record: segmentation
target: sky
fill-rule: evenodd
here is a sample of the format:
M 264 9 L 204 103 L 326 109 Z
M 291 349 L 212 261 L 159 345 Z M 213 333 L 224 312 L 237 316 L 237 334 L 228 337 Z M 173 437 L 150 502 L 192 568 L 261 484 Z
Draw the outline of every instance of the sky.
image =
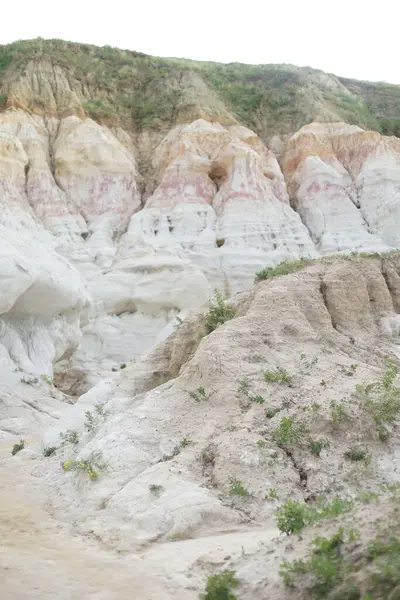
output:
M 334 0 L 330 2 L 311 0 L 203 0 L 195 2 L 188 0 L 111 0 L 105 2 L 90 0 L 71 0 L 61 3 L 48 0 L 9 0 L 4 8 L 0 25 L 0 45 L 20 39 L 41 38 L 56 38 L 99 45 L 109 45 L 163 57 L 180 57 L 219 62 L 240 62 L 253 64 L 274 63 L 288 63 L 316 68 L 341 76 L 374 81 L 383 81 L 400 84 L 400 68 L 398 58 L 398 33 L 400 17 L 400 4 L 394 0 L 383 0 L 369 3 L 365 0 Z

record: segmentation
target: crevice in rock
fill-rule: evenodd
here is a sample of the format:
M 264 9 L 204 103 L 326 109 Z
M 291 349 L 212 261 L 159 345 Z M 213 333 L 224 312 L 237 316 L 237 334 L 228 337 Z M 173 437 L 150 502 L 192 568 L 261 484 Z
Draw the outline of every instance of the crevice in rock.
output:
M 299 485 L 304 491 L 308 491 L 307 484 L 308 486 L 308 476 L 304 468 L 298 464 L 296 460 L 292 451 L 288 448 L 284 446 L 279 446 L 281 450 L 283 450 L 292 463 L 293 467 L 298 474 L 299 478 Z
M 327 297 L 327 285 L 321 276 L 319 291 L 322 297 L 325 306 L 330 318 L 333 329 L 337 330 L 337 325 L 334 320 L 330 312 Z

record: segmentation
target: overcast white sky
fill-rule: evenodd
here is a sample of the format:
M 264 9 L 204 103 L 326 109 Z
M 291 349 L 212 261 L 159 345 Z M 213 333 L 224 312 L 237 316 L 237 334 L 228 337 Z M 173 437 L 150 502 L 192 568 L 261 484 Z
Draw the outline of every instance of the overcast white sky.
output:
M 399 49 L 399 35 L 400 9 L 398 0 L 371 2 L 367 0 L 260 0 L 127 0 L 67 0 L 62 3 L 48 0 L 8 0 L 3 8 L 0 26 L 0 43 L 37 37 L 62 39 L 125 48 L 159 56 L 171 56 L 224 62 L 265 63 L 289 63 L 317 68 L 343 76 L 400 84 Z

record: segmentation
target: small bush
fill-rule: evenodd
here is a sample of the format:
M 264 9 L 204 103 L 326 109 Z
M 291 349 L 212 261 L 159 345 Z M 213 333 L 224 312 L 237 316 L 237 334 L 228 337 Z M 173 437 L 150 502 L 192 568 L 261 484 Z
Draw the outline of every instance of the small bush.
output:
M 158 497 L 165 491 L 165 489 L 162 485 L 156 484 L 151 484 L 149 487 L 149 491 L 153 494 Z
M 230 492 L 233 495 L 238 495 L 243 497 L 248 496 L 250 495 L 248 490 L 245 488 L 240 480 L 233 476 L 231 476 L 229 481 L 231 485 Z
M 271 419 L 279 412 L 279 409 L 269 407 L 265 410 L 265 414 L 266 418 Z
M 189 392 L 189 396 L 197 402 L 199 402 L 203 400 L 208 400 L 208 396 L 204 387 L 200 386 L 197 390 Z
M 330 406 L 330 418 L 334 426 L 334 427 L 338 427 L 342 423 L 350 420 L 350 418 L 344 407 L 343 403 L 338 403 L 334 401 L 331 401 Z
M 326 599 L 330 591 L 343 580 L 345 567 L 341 549 L 344 541 L 342 528 L 337 533 L 330 538 L 319 537 L 313 540 L 314 550 L 312 556 L 308 561 L 298 560 L 291 563 L 284 561 L 281 566 L 280 573 L 286 585 L 293 587 L 297 577 L 309 573 L 312 577 L 313 582 L 310 589 L 313 597 L 319 600 Z M 347 592 L 342 595 L 342 599 L 359 598 L 359 594 L 350 596 Z
M 250 395 L 249 394 L 251 385 L 249 379 L 246 377 L 238 381 L 238 394 L 246 396 Z
M 16 454 L 23 449 L 24 449 L 25 445 L 25 441 L 21 439 L 19 444 L 15 444 L 13 447 L 12 451 L 12 455 L 14 455 Z
M 99 403 L 94 406 L 94 412 L 87 410 L 85 412 L 85 421 L 84 425 L 86 429 L 90 432 L 94 432 L 100 425 L 103 420 L 109 415 L 109 411 L 104 409 L 104 404 Z
M 55 384 L 54 383 L 52 379 L 48 376 L 46 374 L 42 374 L 41 377 L 41 379 L 47 383 L 47 384 L 51 386 Z
M 79 434 L 77 430 L 68 430 L 64 432 L 60 432 L 60 439 L 61 439 L 63 443 L 69 443 L 73 445 L 77 445 L 78 444 L 80 440 L 79 438 Z
M 22 383 L 29 385 L 33 385 L 39 382 L 38 378 L 30 378 L 22 377 L 21 380 Z
M 270 382 L 274 382 L 284 384 L 290 387 L 292 386 L 292 376 L 283 368 L 279 368 L 275 371 L 264 371 L 264 377 L 265 381 Z
M 176 445 L 173 450 L 172 454 L 170 455 L 163 455 L 163 456 L 160 460 L 160 462 L 166 462 L 173 459 L 175 457 L 180 454 L 181 450 L 181 449 L 180 445 Z
M 216 448 L 214 444 L 210 444 L 203 449 L 198 457 L 203 466 L 203 467 L 214 466 L 216 458 Z
M 279 500 L 279 497 L 275 488 L 270 488 L 268 492 L 265 497 L 265 499 L 270 501 Z
M 315 505 L 289 500 L 279 508 L 276 513 L 277 519 L 277 525 L 280 530 L 289 535 L 293 533 L 298 534 L 306 526 L 322 520 L 335 517 L 342 513 L 347 512 L 354 506 L 351 500 L 342 499 L 337 497 L 330 501 L 319 499 Z
M 370 454 L 369 453 L 366 449 L 357 447 L 353 447 L 344 453 L 344 457 L 348 460 L 354 461 L 357 462 L 369 462 L 370 458 Z
M 183 448 L 184 448 L 192 444 L 193 444 L 192 440 L 188 438 L 184 437 L 180 442 L 180 447 Z
M 220 293 L 219 293 L 217 289 L 214 293 L 214 301 L 210 303 L 209 311 L 207 315 L 206 323 L 209 333 L 210 333 L 226 322 L 234 318 L 235 314 L 235 310 L 225 302 Z
M 99 473 L 103 472 L 107 469 L 108 465 L 102 460 L 102 454 L 100 451 L 91 453 L 89 457 L 85 460 L 77 460 L 70 458 L 63 462 L 62 467 L 64 471 L 85 471 L 88 475 L 91 480 L 95 480 L 99 477 Z
M 275 267 L 267 267 L 260 271 L 256 273 L 255 280 L 256 282 L 273 278 L 289 274 L 299 270 L 303 268 L 307 265 L 307 261 L 303 259 L 297 260 L 287 260 L 281 263 Z
M 279 446 L 284 447 L 303 441 L 304 437 L 307 433 L 307 429 L 305 424 L 300 422 L 301 423 L 295 423 L 295 417 L 283 417 L 280 422 L 279 426 L 273 431 L 273 436 Z
M 263 404 L 265 401 L 264 397 L 263 397 L 260 395 L 257 395 L 253 396 L 249 396 L 249 400 L 254 403 L 259 404 Z
M 45 447 L 43 451 L 43 455 L 46 457 L 52 456 L 57 450 L 59 448 L 55 447 Z
M 235 595 L 231 591 L 239 585 L 239 581 L 236 579 L 234 571 L 224 571 L 208 577 L 205 592 L 200 596 L 201 600 L 237 600 Z
M 317 440 L 311 440 L 310 443 L 310 447 L 311 453 L 315 456 L 320 457 L 320 454 L 323 448 L 327 446 L 327 443 L 323 441 Z

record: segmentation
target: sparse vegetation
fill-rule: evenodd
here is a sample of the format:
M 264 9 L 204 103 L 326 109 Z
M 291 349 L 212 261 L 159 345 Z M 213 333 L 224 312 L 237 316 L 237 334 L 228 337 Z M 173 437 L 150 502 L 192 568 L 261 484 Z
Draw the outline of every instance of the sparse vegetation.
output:
M 173 450 L 172 453 L 173 454 L 164 454 L 162 458 L 161 458 L 159 462 L 166 462 L 171 460 L 175 457 L 180 454 L 181 450 L 181 446 L 180 445 L 176 445 Z
M 30 378 L 26 377 L 22 377 L 21 380 L 22 383 L 29 385 L 33 385 L 39 382 L 38 378 L 34 377 Z
M 353 506 L 353 501 L 346 499 L 342 499 L 337 497 L 330 501 L 320 498 L 317 501 L 315 505 L 289 500 L 279 508 L 276 514 L 277 518 L 277 525 L 280 530 L 288 535 L 293 534 L 299 534 L 304 527 L 322 520 L 335 517 L 342 513 L 350 510 Z
M 350 420 L 350 417 L 346 411 L 343 403 L 335 402 L 337 401 L 331 401 L 330 406 L 330 418 L 334 427 L 337 428 L 345 422 Z
M 47 375 L 46 374 L 42 374 L 41 377 L 41 379 L 47 383 L 47 384 L 51 386 L 54 385 L 54 381 Z
M 270 407 L 269 406 L 266 410 L 265 408 L 265 415 L 267 419 L 272 419 L 279 411 L 279 409 Z
M 181 448 L 184 448 L 194 443 L 193 442 L 190 438 L 184 437 L 180 442 L 180 444 L 179 444 Z
M 206 392 L 205 388 L 201 385 L 197 390 L 191 391 L 189 392 L 189 396 L 197 402 L 200 402 L 204 400 L 208 400 L 208 395 Z
M 157 497 L 159 497 L 165 490 L 165 489 L 162 485 L 158 484 L 151 484 L 149 487 L 149 491 L 154 495 Z
M 198 457 L 204 468 L 205 467 L 212 466 L 215 464 L 216 456 L 216 449 L 214 445 L 215 444 L 209 444 L 203 449 Z
M 100 473 L 104 472 L 109 466 L 102 460 L 102 454 L 99 450 L 98 452 L 92 452 L 87 459 L 78 460 L 71 458 L 68 459 L 62 463 L 62 467 L 64 471 L 82 471 L 86 472 L 91 480 L 94 480 L 98 478 Z
M 278 427 L 273 432 L 273 436 L 279 446 L 284 448 L 286 447 L 303 441 L 305 436 L 309 432 L 305 424 L 301 422 L 296 422 L 296 416 L 291 417 L 283 417 L 280 422 Z
M 45 447 L 43 451 L 43 455 L 46 457 L 50 457 L 51 456 L 56 452 L 58 448 L 53 446 L 49 447 Z
M 280 574 L 285 584 L 290 587 L 301 589 L 305 597 L 317 600 L 395 600 L 399 598 L 400 582 L 400 542 L 397 536 L 391 535 L 387 531 L 377 537 L 364 548 L 358 548 L 356 554 L 352 556 L 352 549 L 355 543 L 359 543 L 360 534 L 358 530 L 352 529 L 346 534 L 342 527 L 330 538 L 318 537 L 313 540 L 311 547 L 311 555 L 307 560 L 283 561 L 280 570 Z
M 25 441 L 21 439 L 19 445 L 18 443 L 14 445 L 12 451 L 12 455 L 14 455 L 24 449 L 25 445 Z
M 208 577 L 205 592 L 200 596 L 201 600 L 237 600 L 236 596 L 231 591 L 240 584 L 236 577 L 234 571 L 224 571 Z
M 230 494 L 245 497 L 250 495 L 249 491 L 244 487 L 243 483 L 239 479 L 234 476 L 231 476 L 229 480 L 230 484 Z
M 235 314 L 235 310 L 228 304 L 226 302 L 221 295 L 218 290 L 215 290 L 214 295 L 214 299 L 210 303 L 210 307 L 207 316 L 206 321 L 206 325 L 210 333 L 226 322 L 234 318 Z
M 86 410 L 85 413 L 85 421 L 84 425 L 87 430 L 92 433 L 96 430 L 109 414 L 109 411 L 105 410 L 103 403 L 97 403 L 94 408 L 94 411 Z
M 356 447 L 352 447 L 344 453 L 344 457 L 348 460 L 356 462 L 364 462 L 368 463 L 370 460 L 370 455 L 366 449 L 364 448 Z
M 260 271 L 256 273 L 256 281 L 260 281 L 269 279 L 289 274 L 299 270 L 305 267 L 310 261 L 306 261 L 305 259 L 301 259 L 297 260 L 287 260 L 281 263 L 275 267 L 267 267 Z
M 271 501 L 278 501 L 279 499 L 278 493 L 277 492 L 275 488 L 270 488 L 268 491 L 268 492 L 265 497 L 266 500 Z
M 60 439 L 61 439 L 63 443 L 68 443 L 74 445 L 78 445 L 80 440 L 78 431 L 69 429 L 64 432 L 60 432 Z
M 313 542 L 314 549 L 311 558 L 307 561 L 297 560 L 291 563 L 285 561 L 282 563 L 280 573 L 286 585 L 293 587 L 298 576 L 302 576 L 309 573 L 312 577 L 313 582 L 309 588 L 313 598 L 320 600 L 326 599 L 330 591 L 344 579 L 344 560 L 341 550 L 344 540 L 344 536 L 343 529 L 340 530 L 330 538 L 317 537 Z M 359 594 L 349 596 L 348 592 L 342 596 L 343 600 L 356 600 L 360 597 Z
M 278 367 L 275 371 L 269 370 L 265 371 L 263 375 L 266 382 L 272 382 L 277 383 L 284 384 L 290 387 L 292 386 L 292 376 L 283 368 Z
M 311 453 L 315 456 L 320 457 L 321 452 L 324 447 L 325 447 L 325 443 L 323 441 L 317 440 L 311 440 L 310 443 L 310 447 Z
M 147 56 L 138 52 L 104 46 L 100 47 L 57 40 L 38 39 L 22 40 L 0 47 L 0 110 L 5 107 L 6 97 L 4 81 L 9 68 L 16 78 L 23 72 L 29 62 L 38 58 L 47 60 L 55 67 L 60 67 L 67 72 L 72 89 L 83 89 L 90 73 L 92 92 L 83 105 L 91 117 L 98 120 L 106 119 L 115 125 L 133 126 L 140 130 L 146 127 L 160 130 L 177 122 L 192 121 L 206 113 L 213 119 L 225 123 L 233 122 L 228 112 L 265 138 L 268 122 L 268 136 L 291 134 L 320 115 L 328 112 L 334 119 L 356 124 L 364 128 L 375 129 L 389 135 L 398 135 L 400 128 L 400 93 L 397 86 L 384 83 L 372 83 L 340 78 L 341 87 L 322 84 L 320 73 L 309 68 L 300 68 L 290 65 L 245 65 L 237 63 L 224 64 Z M 207 91 L 199 107 L 193 99 L 193 94 L 186 93 L 194 87 Z M 43 110 L 43 100 L 35 94 L 30 108 Z
M 400 415 L 400 388 L 394 385 L 394 383 L 399 371 L 398 366 L 389 358 L 386 362 L 386 368 L 382 375 L 381 380 L 368 384 L 356 386 L 355 396 L 375 424 L 375 428 L 378 438 L 382 442 L 387 442 L 390 437 L 392 428 L 396 421 Z

